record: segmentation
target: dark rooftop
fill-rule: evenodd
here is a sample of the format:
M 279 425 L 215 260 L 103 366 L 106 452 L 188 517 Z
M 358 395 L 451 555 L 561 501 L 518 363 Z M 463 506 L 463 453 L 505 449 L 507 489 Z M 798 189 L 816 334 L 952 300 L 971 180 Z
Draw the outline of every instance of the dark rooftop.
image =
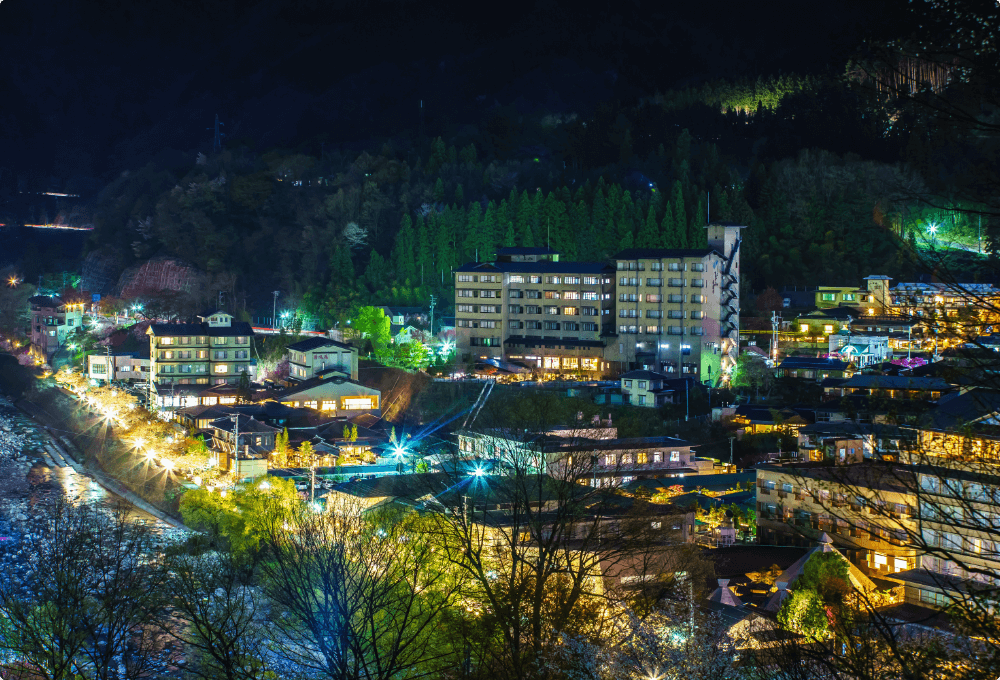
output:
M 849 364 L 840 360 L 811 357 L 787 357 L 778 365 L 778 369 L 824 369 L 836 371 L 842 371 L 847 369 Z
M 846 388 L 888 389 L 931 390 L 937 391 L 950 389 L 951 385 L 944 379 L 933 377 L 883 376 L 877 375 L 856 375 L 842 383 L 841 387 Z
M 320 337 L 314 337 L 302 340 L 287 346 L 287 349 L 292 351 L 305 352 L 327 346 L 334 346 L 343 349 L 351 350 L 352 346 L 348 344 L 339 342 L 328 338 Z
M 614 255 L 611 259 L 618 260 L 628 260 L 670 258 L 699 257 L 703 257 L 716 251 L 712 248 L 684 249 L 644 248 L 633 248 L 623 250 Z
M 554 255 L 560 252 L 547 247 L 501 247 L 496 249 L 497 257 L 509 255 Z
M 150 328 L 154 335 L 162 337 L 193 336 L 225 337 L 244 336 L 250 336 L 254 334 L 250 322 L 233 321 L 230 327 L 220 326 L 213 327 L 205 323 L 185 323 L 151 324 Z
M 459 272 L 477 272 L 488 273 L 492 272 L 566 274 L 592 274 L 611 273 L 615 270 L 605 262 L 553 262 L 548 260 L 536 262 L 507 262 L 503 261 L 478 263 L 470 262 L 457 267 L 454 271 Z
M 670 379 L 670 376 L 662 373 L 646 370 L 633 370 L 619 376 L 620 379 L 659 380 L 665 380 Z

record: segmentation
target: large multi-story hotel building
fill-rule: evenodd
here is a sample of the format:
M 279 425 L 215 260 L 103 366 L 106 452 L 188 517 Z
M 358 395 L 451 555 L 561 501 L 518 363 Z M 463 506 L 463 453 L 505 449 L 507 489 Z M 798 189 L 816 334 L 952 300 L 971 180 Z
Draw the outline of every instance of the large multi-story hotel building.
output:
M 457 343 L 460 356 L 468 360 L 503 359 L 545 372 L 611 374 L 641 368 L 694 377 L 705 382 L 714 382 L 736 363 L 739 331 L 739 250 L 741 225 L 715 224 L 708 226 L 708 248 L 696 249 L 628 249 L 616 254 L 611 263 L 559 262 L 557 253 L 543 248 L 500 248 L 495 262 L 466 264 L 455 271 Z
M 150 342 L 150 377 L 158 391 L 164 386 L 179 385 L 200 385 L 237 383 L 244 372 L 249 374 L 251 365 L 250 346 L 253 330 L 248 322 L 234 321 L 231 315 L 221 312 L 216 312 L 199 318 L 202 323 L 152 323 L 147 332 Z
M 605 342 L 603 337 L 611 333 L 614 287 L 612 266 L 599 262 L 559 262 L 559 254 L 547 248 L 500 248 L 494 262 L 470 263 L 455 269 L 456 338 L 459 354 L 471 359 L 514 361 L 531 368 L 551 372 L 586 372 L 599 374 L 609 370 L 604 356 Z

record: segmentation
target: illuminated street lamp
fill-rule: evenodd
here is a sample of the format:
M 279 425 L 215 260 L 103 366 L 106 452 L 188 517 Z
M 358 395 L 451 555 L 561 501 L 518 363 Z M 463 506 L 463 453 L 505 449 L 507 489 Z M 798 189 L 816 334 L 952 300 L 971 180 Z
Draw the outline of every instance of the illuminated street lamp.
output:
M 20 282 L 20 279 L 15 275 L 13 275 L 8 278 L 8 285 L 12 288 L 17 286 Z

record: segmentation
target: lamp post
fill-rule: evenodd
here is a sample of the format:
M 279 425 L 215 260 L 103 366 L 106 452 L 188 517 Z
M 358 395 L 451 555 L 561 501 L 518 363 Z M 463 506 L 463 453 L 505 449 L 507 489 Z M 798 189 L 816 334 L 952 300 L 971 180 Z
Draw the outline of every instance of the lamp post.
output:
M 277 323 L 276 310 L 276 304 L 277 298 L 281 291 L 276 290 L 272 292 L 274 298 L 273 298 L 272 321 L 272 326 L 276 327 Z

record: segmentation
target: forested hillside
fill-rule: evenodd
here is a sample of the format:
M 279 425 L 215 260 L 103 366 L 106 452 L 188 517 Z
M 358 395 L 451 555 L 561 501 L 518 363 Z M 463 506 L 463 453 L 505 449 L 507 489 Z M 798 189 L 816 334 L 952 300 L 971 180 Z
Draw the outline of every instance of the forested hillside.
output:
M 749 290 L 788 284 L 850 284 L 875 271 L 897 277 L 914 273 L 901 245 L 928 220 L 923 179 L 903 165 L 902 140 L 879 132 L 854 97 L 855 141 L 828 135 L 831 149 L 869 146 L 869 156 L 808 148 L 790 149 L 789 138 L 823 140 L 824 108 L 832 101 L 851 102 L 850 90 L 844 83 L 786 79 L 670 94 L 631 108 L 604 107 L 588 120 L 516 116 L 515 112 L 496 110 L 475 132 L 397 147 L 389 140 L 380 149 L 355 153 L 278 149 L 259 153 L 239 144 L 168 168 L 152 163 L 111 183 L 97 200 L 91 249 L 116 250 L 125 263 L 163 254 L 185 260 L 213 276 L 231 279 L 237 311 L 264 313 L 273 289 L 282 290 L 282 299 L 325 326 L 345 317 L 354 304 L 426 305 L 432 293 L 449 305 L 452 268 L 469 260 L 488 260 L 500 245 L 548 245 L 562 252 L 564 259 L 602 260 L 629 246 L 697 247 L 704 244 L 707 217 L 745 223 L 744 284 Z

